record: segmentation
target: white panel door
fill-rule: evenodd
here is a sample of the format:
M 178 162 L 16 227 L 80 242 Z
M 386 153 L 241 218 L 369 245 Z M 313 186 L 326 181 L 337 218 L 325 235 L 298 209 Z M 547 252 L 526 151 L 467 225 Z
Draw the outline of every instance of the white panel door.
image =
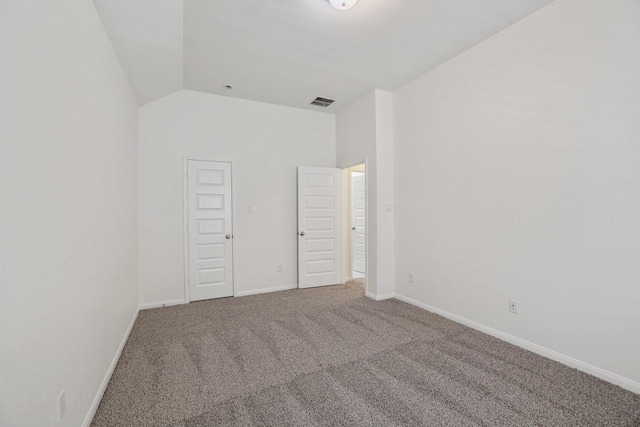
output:
M 341 283 L 342 260 L 341 251 L 342 247 L 341 236 L 341 170 L 332 168 L 305 167 L 301 166 L 298 169 L 298 268 L 299 288 L 307 288 Z
M 233 296 L 233 244 L 231 163 L 221 162 L 188 160 L 188 234 L 189 300 L 192 301 Z
M 352 204 L 351 208 L 352 222 L 352 264 L 353 272 L 364 275 L 366 271 L 366 201 L 365 175 L 363 172 L 352 172 L 351 189 L 351 198 Z

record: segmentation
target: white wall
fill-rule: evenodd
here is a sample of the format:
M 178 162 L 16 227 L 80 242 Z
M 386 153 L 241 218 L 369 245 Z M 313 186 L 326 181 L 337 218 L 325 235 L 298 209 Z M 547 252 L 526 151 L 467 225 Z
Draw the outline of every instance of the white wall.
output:
M 103 0 L 93 0 L 109 37 L 140 106 L 183 88 L 183 45 L 184 9 L 182 0 L 123 1 Z
M 336 116 L 336 159 L 338 167 L 345 168 L 362 163 L 367 160 L 366 180 L 367 190 L 367 275 L 366 279 L 368 295 L 375 297 L 377 293 L 377 232 L 376 185 L 376 166 L 375 161 L 376 157 L 375 98 L 375 91 L 372 91 L 340 111 Z M 349 239 L 343 239 L 343 254 L 348 254 L 350 250 L 349 245 Z M 346 173 L 343 173 L 343 182 L 347 183 L 349 178 Z M 344 227 L 348 229 L 348 222 L 343 221 Z M 342 201 L 348 203 L 347 198 Z
M 104 379 L 138 307 L 137 282 L 137 105 L 91 1 L 65 0 L 38 1 L 16 0 L 0 4 L 0 396 L 0 426 L 56 426 L 58 394 L 66 389 L 67 412 L 60 426 L 80 426 L 90 414 Z
M 395 288 L 394 283 L 394 209 L 393 203 L 394 199 L 394 150 L 393 127 L 393 95 L 389 92 L 375 89 L 376 131 L 376 179 L 377 239 L 377 290 L 378 298 L 386 298 L 392 296 Z
M 236 247 L 236 293 L 243 294 L 269 289 L 294 287 L 297 283 L 297 202 L 296 169 L 298 165 L 335 167 L 335 116 L 328 114 L 184 90 L 140 108 L 140 174 L 140 299 L 148 304 L 166 301 L 178 302 L 184 299 L 183 220 L 183 156 L 188 155 L 210 158 L 232 158 L 236 160 L 236 219 L 234 243 Z M 277 264 L 283 264 L 283 272 L 277 272 Z M 249 205 L 254 213 L 246 213 Z
M 392 93 L 376 89 L 362 97 L 338 113 L 336 119 L 336 151 L 338 167 L 343 168 L 355 165 L 367 160 L 366 182 L 367 188 L 367 294 L 374 299 L 393 297 L 393 280 L 394 276 L 393 249 L 393 115 Z M 349 251 L 349 242 L 346 238 L 343 243 L 343 251 Z M 386 208 L 391 205 L 391 210 Z
M 640 2 L 632 0 L 559 0 L 395 92 L 396 293 L 402 296 L 558 353 L 565 360 L 580 361 L 580 367 L 640 392 L 640 309 L 640 143 Z M 518 300 L 520 314 L 508 314 L 508 299 Z M 416 273 L 416 284 L 408 284 L 408 272 Z

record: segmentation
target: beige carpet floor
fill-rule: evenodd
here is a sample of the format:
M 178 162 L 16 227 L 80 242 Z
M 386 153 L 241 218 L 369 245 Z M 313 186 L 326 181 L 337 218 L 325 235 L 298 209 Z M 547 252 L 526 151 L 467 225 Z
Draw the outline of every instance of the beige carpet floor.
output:
M 352 284 L 208 301 L 141 312 L 93 421 L 93 426 L 440 426 L 640 426 L 640 396 L 560 364 L 397 300 L 376 302 L 364 297 L 361 284 Z

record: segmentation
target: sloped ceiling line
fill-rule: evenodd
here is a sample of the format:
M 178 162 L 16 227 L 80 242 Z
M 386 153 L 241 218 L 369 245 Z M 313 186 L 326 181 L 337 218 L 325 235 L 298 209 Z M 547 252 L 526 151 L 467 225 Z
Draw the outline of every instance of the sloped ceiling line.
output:
M 238 2 L 223 0 L 93 0 L 139 104 L 144 105 L 180 89 L 187 89 L 319 111 L 334 113 L 375 88 L 393 91 L 548 4 L 553 0 L 405 0 L 399 2 L 384 0 L 361 0 L 349 11 L 336 10 L 325 0 L 249 0 Z M 309 105 L 318 96 L 337 100 L 327 108 Z M 227 83 L 233 85 L 232 91 L 226 88 Z

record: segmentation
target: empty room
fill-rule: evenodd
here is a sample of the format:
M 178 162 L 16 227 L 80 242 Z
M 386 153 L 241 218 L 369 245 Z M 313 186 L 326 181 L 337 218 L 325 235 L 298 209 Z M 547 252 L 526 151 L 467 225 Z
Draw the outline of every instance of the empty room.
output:
M 225 426 L 640 426 L 640 2 L 636 0 L 0 0 L 0 427 Z

